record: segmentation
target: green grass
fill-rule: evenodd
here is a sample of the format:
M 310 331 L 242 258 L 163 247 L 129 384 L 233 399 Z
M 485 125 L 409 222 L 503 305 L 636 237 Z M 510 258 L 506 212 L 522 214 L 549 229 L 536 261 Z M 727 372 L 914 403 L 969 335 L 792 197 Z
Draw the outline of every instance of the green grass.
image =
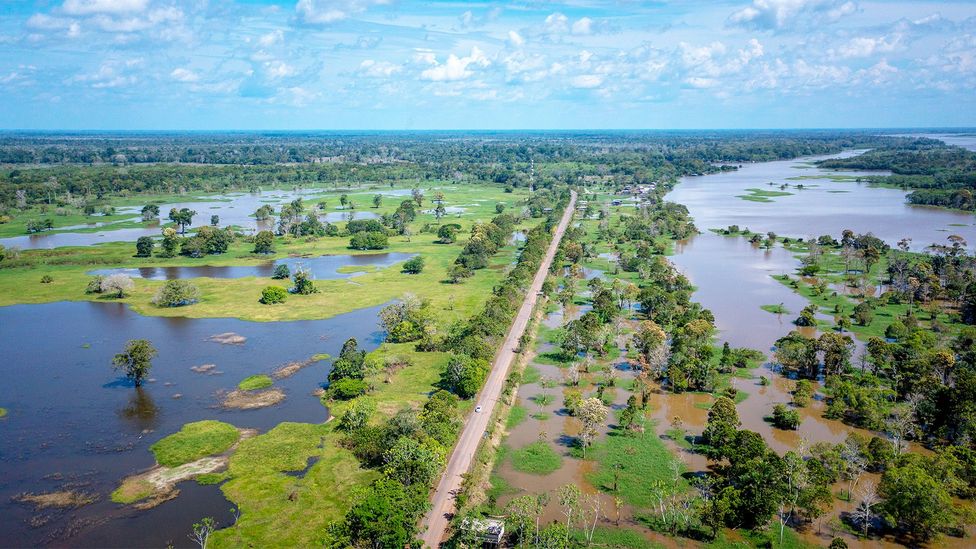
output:
M 612 431 L 606 439 L 593 445 L 587 452 L 586 457 L 597 462 L 597 469 L 587 477 L 593 485 L 602 491 L 613 493 L 615 466 L 619 465 L 616 493 L 627 503 L 640 508 L 648 508 L 654 505 L 653 492 L 651 488 L 655 482 L 664 482 L 670 484 L 672 480 L 672 464 L 680 463 L 664 443 L 654 433 L 654 428 L 649 425 L 644 435 L 628 435 L 619 430 Z M 687 488 L 687 482 L 682 477 L 678 483 L 681 489 Z
M 229 424 L 214 420 L 206 420 L 185 424 L 180 431 L 168 436 L 153 444 L 150 448 L 159 464 L 169 467 L 174 467 L 197 460 L 203 457 L 224 452 L 232 446 L 240 438 L 240 433 L 237 428 Z
M 777 314 L 791 314 L 789 310 L 785 308 L 782 304 L 777 304 L 773 305 L 761 305 L 760 308 L 765 311 L 770 313 Z
M 513 450 L 511 454 L 512 465 L 514 469 L 518 471 L 540 475 L 546 475 L 559 469 L 562 465 L 562 457 L 551 448 L 546 442 L 538 441 L 519 449 Z
M 539 370 L 533 366 L 529 365 L 524 369 L 522 376 L 521 384 L 524 385 L 531 384 L 539 382 L 541 378 L 541 374 Z
M 750 193 L 746 195 L 738 195 L 735 197 L 745 200 L 757 202 L 773 202 L 772 198 L 787 196 L 793 195 L 793 193 L 782 191 L 773 191 L 755 188 L 744 189 Z
M 544 421 L 548 420 L 551 416 L 547 413 L 543 412 L 539 412 L 532 414 L 532 418 L 539 421 Z
M 526 418 L 528 414 L 527 409 L 524 407 L 519 405 L 515 405 L 510 408 L 508 417 L 506 421 L 506 429 L 511 430 L 523 422 Z
M 8 411 L 6 408 L 0 407 L 0 418 L 3 418 L 7 416 L 8 415 Z
M 267 388 L 273 385 L 273 381 L 270 376 L 263 374 L 248 376 L 238 384 L 238 389 L 245 391 L 249 391 Z
M 549 405 L 554 402 L 554 397 L 549 394 L 540 394 L 532 396 L 531 399 L 537 406 L 544 407 Z
M 379 475 L 378 471 L 363 470 L 352 453 L 338 445 L 329 424 L 285 423 L 278 425 L 266 433 L 242 442 L 230 459 L 228 470 L 229 480 L 220 487 L 230 501 L 243 511 L 236 527 L 219 530 L 211 537 L 212 547 L 276 546 L 311 547 L 319 544 L 321 533 L 328 522 L 341 518 L 352 503 L 355 489 L 364 486 Z M 286 475 L 285 471 L 303 471 L 312 457 L 320 458 L 299 478 Z
M 592 539 L 592 543 L 587 544 L 585 535 L 580 531 L 573 532 L 573 539 L 577 541 L 581 547 L 587 546 L 599 548 L 620 549 L 657 549 L 665 546 L 652 542 L 636 531 L 631 529 L 599 526 L 595 530 Z M 613 517 L 613 509 L 604 511 L 608 517 Z

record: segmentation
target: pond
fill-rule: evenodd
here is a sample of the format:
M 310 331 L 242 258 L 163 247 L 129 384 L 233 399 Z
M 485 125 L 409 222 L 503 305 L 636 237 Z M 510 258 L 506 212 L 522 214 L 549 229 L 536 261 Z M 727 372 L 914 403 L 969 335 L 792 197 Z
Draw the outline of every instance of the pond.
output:
M 184 201 L 159 205 L 161 218 L 165 222 L 171 208 L 188 208 L 196 212 L 191 228 L 209 225 L 213 214 L 219 216 L 220 226 L 237 226 L 248 232 L 274 229 L 275 218 L 259 221 L 253 217 L 254 212 L 263 205 L 272 205 L 277 211 L 280 205 L 298 198 L 311 200 L 322 193 L 323 189 L 304 189 L 290 191 L 272 190 L 255 193 L 229 193 L 224 195 L 190 198 Z M 125 241 L 134 241 L 143 236 L 160 236 L 159 224 L 154 222 L 140 227 L 112 228 L 113 222 L 92 225 L 105 230 L 90 232 L 73 232 L 69 230 L 87 228 L 92 226 L 80 225 L 59 228 L 57 232 L 47 232 L 0 239 L 0 244 L 9 247 L 16 246 L 22 249 L 47 249 L 65 246 L 86 246 L 108 242 Z M 379 217 L 378 213 L 362 210 L 332 211 L 320 215 L 320 219 L 333 223 L 348 221 L 352 219 L 374 219 Z M 117 208 L 119 214 L 139 214 L 142 206 Z M 330 208 L 339 203 L 337 198 L 328 200 Z
M 192 420 L 215 419 L 263 432 L 284 421 L 323 422 L 329 413 L 313 393 L 326 380 L 331 360 L 312 362 L 274 384 L 286 393 L 285 401 L 273 407 L 243 411 L 222 409 L 220 396 L 250 374 L 270 374 L 290 363 L 304 363 L 317 353 L 337 354 L 346 338 L 356 337 L 364 349 L 373 350 L 383 340 L 377 317 L 380 306 L 360 310 L 325 320 L 259 323 L 228 319 L 201 319 L 144 317 L 117 303 L 63 302 L 40 305 L 22 305 L 0 308 L 0 346 L 5 354 L 1 367 L 0 401 L 10 414 L 0 422 L 0 466 L 4 471 L 0 491 L 0 537 L 4 545 L 155 546 L 189 546 L 190 525 L 204 516 L 217 516 L 220 523 L 230 505 L 215 486 L 196 487 L 192 481 L 180 484 L 181 497 L 139 514 L 108 501 L 108 495 L 125 476 L 154 465 L 149 446 Z M 148 338 L 159 351 L 148 383 L 137 390 L 111 369 L 112 358 L 128 339 Z M 101 501 L 72 511 L 38 511 L 10 500 L 16 494 L 50 492 L 67 488 L 101 494 Z M 246 338 L 237 344 L 218 343 L 209 338 L 230 332 Z
M 202 277 L 219 278 L 271 277 L 275 267 L 282 264 L 287 265 L 293 274 L 297 269 L 303 268 L 311 272 L 312 278 L 320 280 L 349 278 L 363 274 L 373 269 L 383 269 L 412 258 L 417 254 L 403 253 L 380 253 L 376 254 L 346 255 L 330 255 L 314 257 L 291 257 L 253 265 L 235 266 L 191 266 L 122 268 L 93 270 L 87 274 L 96 275 L 126 274 L 134 278 L 141 278 L 155 280 L 165 280 Z

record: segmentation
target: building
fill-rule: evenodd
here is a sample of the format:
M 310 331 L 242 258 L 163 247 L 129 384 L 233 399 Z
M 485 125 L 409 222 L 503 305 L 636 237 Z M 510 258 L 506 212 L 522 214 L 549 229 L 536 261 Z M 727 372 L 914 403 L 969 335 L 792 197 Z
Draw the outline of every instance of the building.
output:
M 480 539 L 486 544 L 493 546 L 498 546 L 504 537 L 505 530 L 503 521 L 498 519 L 486 518 L 484 519 L 465 519 L 461 525 L 463 529 L 476 532 Z

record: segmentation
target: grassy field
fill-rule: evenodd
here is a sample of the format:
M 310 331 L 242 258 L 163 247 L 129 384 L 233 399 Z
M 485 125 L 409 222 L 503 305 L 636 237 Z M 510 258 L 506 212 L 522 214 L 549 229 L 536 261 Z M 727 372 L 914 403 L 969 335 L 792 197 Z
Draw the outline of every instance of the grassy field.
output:
M 238 384 L 238 389 L 246 391 L 256 390 L 266 388 L 273 385 L 273 381 L 270 376 L 263 374 L 258 374 L 247 377 Z
M 434 306 L 446 311 L 451 320 L 458 318 L 451 310 L 464 311 L 482 302 L 484 296 L 502 277 L 501 268 L 510 262 L 514 246 L 499 253 L 492 268 L 480 271 L 462 286 L 446 283 L 446 274 L 468 237 L 466 232 L 475 221 L 490 219 L 495 213 L 495 203 L 504 203 L 517 213 L 517 203 L 524 198 L 524 192 L 505 193 L 497 187 L 471 186 L 444 189 L 446 206 L 463 205 L 465 212 L 446 216 L 442 222 L 461 223 L 462 232 L 454 245 L 436 244 L 436 221 L 431 213 L 421 213 L 413 224 L 415 235 L 391 237 L 388 252 L 419 254 L 426 260 L 424 273 L 413 275 L 401 274 L 399 265 L 368 272 L 353 278 L 315 281 L 318 293 L 306 296 L 291 296 L 285 307 L 259 304 L 260 290 L 269 285 L 283 285 L 289 282 L 255 277 L 235 279 L 193 278 L 202 295 L 199 302 L 186 307 L 164 308 L 149 303 L 162 282 L 136 279 L 134 292 L 122 300 L 143 315 L 201 318 L 232 317 L 256 321 L 320 319 L 384 303 L 410 292 L 430 298 Z M 111 243 L 96 246 L 23 251 L 20 261 L 29 265 L 0 269 L 0 306 L 24 303 L 42 303 L 56 301 L 113 300 L 97 294 L 86 294 L 85 289 L 91 277 L 87 272 L 108 267 L 220 266 L 251 265 L 285 257 L 356 254 L 363 253 L 348 249 L 349 237 L 323 237 L 311 241 L 289 237 L 277 238 L 275 255 L 252 254 L 253 245 L 242 241 L 234 243 L 225 254 L 200 258 L 135 258 L 133 243 Z M 394 210 L 400 198 L 386 197 L 383 207 L 377 211 Z M 53 282 L 43 284 L 39 281 L 44 274 L 53 277 Z M 434 191 L 427 191 L 427 208 Z M 421 232 L 425 225 L 432 226 L 431 232 Z M 363 197 L 372 196 L 373 191 L 362 191 Z
M 597 465 L 596 469 L 589 477 L 590 482 L 601 490 L 619 495 L 626 503 L 641 508 L 652 508 L 655 503 L 652 487 L 657 483 L 672 484 L 675 466 L 679 472 L 683 471 L 683 466 L 678 459 L 654 433 L 652 428 L 647 434 L 630 436 L 618 430 L 610 433 L 605 440 L 597 443 L 587 452 L 587 458 L 595 461 Z M 687 481 L 679 477 L 677 489 L 682 490 L 687 488 Z
M 744 195 L 738 195 L 735 197 L 745 200 L 756 202 L 761 202 L 765 203 L 774 201 L 773 198 L 793 195 L 793 193 L 782 191 L 773 191 L 756 188 L 744 189 L 750 194 Z
M 547 475 L 559 469 L 562 465 L 562 457 L 557 453 L 544 441 L 538 441 L 510 452 L 513 469 L 520 471 L 540 475 Z
M 174 467 L 191 462 L 206 456 L 222 453 L 230 448 L 240 437 L 240 432 L 232 425 L 211 419 L 185 424 L 181 430 L 160 440 L 150 447 L 158 463 L 168 467 Z

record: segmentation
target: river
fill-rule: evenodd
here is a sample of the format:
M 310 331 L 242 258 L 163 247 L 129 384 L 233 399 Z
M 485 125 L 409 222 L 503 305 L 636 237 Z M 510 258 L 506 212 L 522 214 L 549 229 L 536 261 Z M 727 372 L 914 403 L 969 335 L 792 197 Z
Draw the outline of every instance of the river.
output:
M 326 320 L 260 323 L 229 319 L 192 319 L 141 316 L 119 303 L 61 302 L 42 305 L 21 305 L 0 308 L 0 347 L 5 351 L 0 366 L 0 401 L 10 414 L 0 421 L 0 465 L 4 471 L 0 489 L 0 544 L 7 546 L 61 545 L 140 546 L 191 545 L 187 535 L 193 522 L 214 514 L 223 525 L 233 522 L 224 516 L 230 507 L 216 486 L 197 486 L 193 480 L 180 484 L 181 496 L 146 512 L 136 512 L 107 500 L 122 478 L 155 464 L 148 446 L 189 422 L 212 418 L 263 432 L 284 421 L 321 422 L 328 418 L 328 411 L 312 393 L 326 381 L 331 361 L 315 362 L 274 384 L 287 394 L 283 403 L 269 408 L 243 411 L 222 409 L 220 396 L 250 374 L 270 374 L 285 364 L 306 361 L 319 352 L 336 356 L 347 337 L 356 337 L 363 348 L 373 350 L 383 341 L 377 318 L 378 307 L 358 310 Z M 111 369 L 112 358 L 129 339 L 148 338 L 159 351 L 147 384 L 138 390 Z M 50 492 L 69 488 L 101 495 L 101 501 L 75 510 L 39 510 L 10 500 L 17 494 Z M 211 336 L 233 332 L 247 339 L 241 344 L 211 342 Z

